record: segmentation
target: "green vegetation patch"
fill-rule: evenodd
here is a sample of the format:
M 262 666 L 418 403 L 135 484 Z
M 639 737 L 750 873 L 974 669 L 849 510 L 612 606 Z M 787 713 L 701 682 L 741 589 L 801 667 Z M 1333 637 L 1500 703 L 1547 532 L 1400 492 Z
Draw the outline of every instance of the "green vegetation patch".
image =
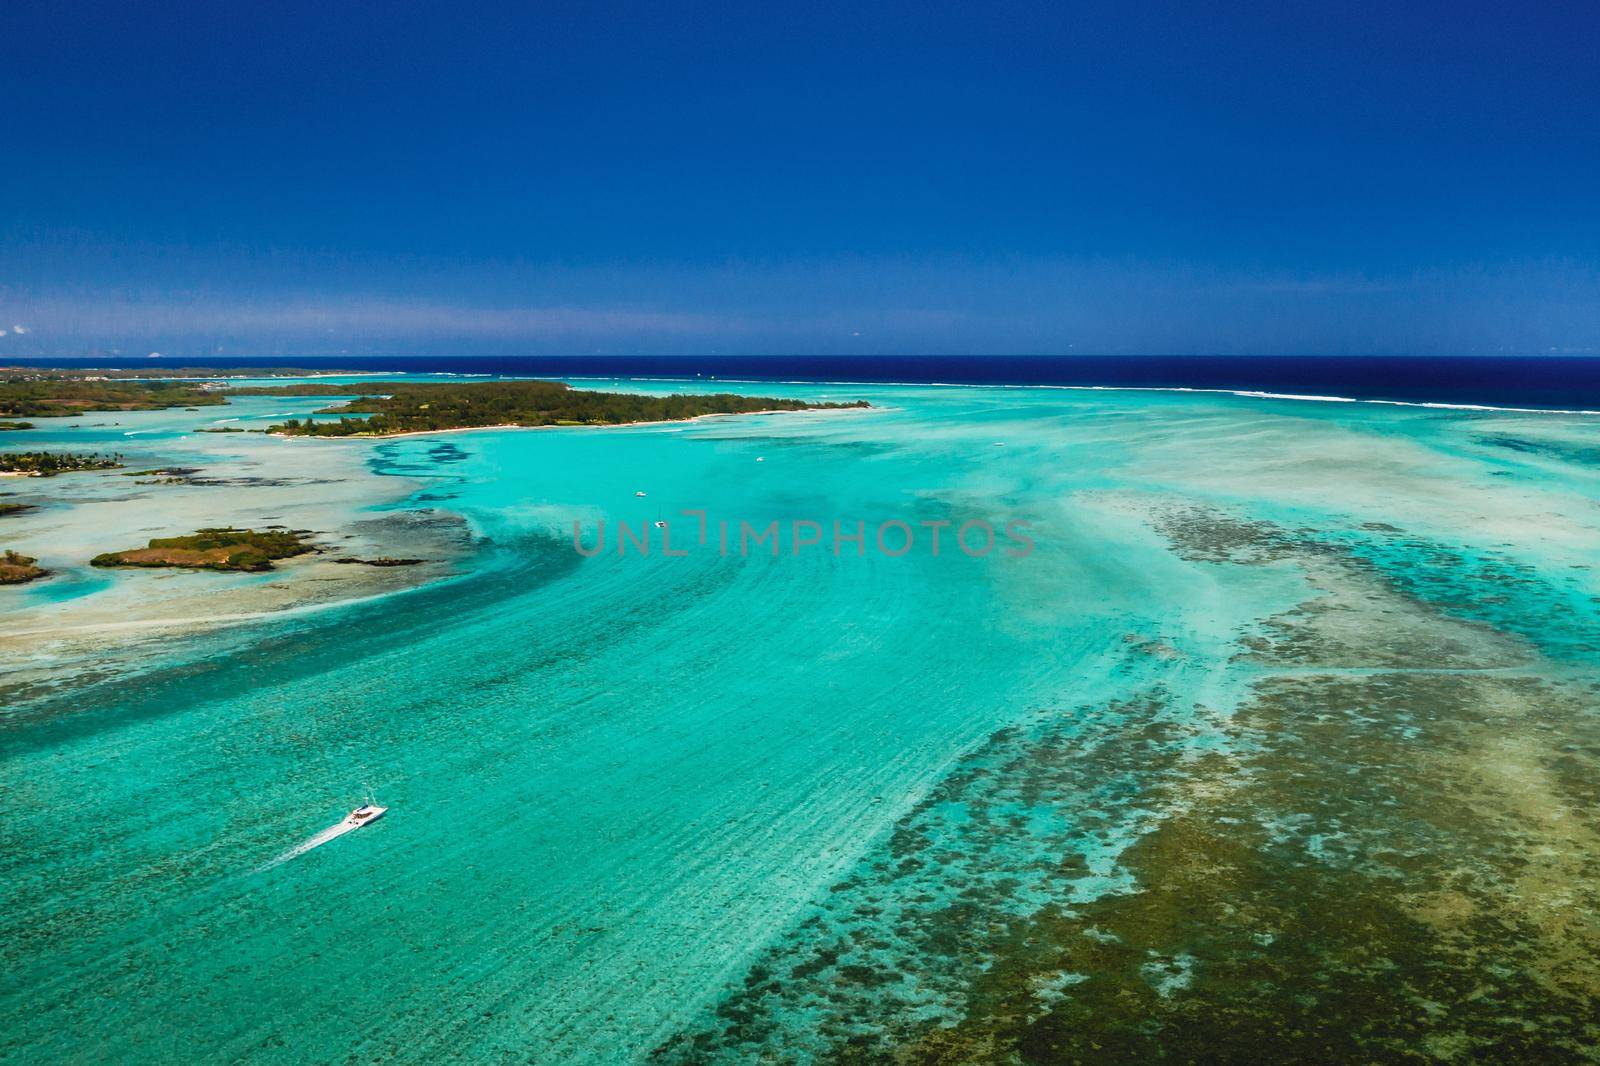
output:
M 20 431 L 29 430 L 35 428 L 33 423 L 22 421 L 0 421 L 0 432 L 7 431 Z
M 304 531 L 207 528 L 188 536 L 151 539 L 146 547 L 102 554 L 91 560 L 91 565 L 99 567 L 164 567 L 226 571 L 265 571 L 273 569 L 272 561 L 316 551 L 306 540 Z
M 152 410 L 222 405 L 229 402 L 217 379 L 303 376 L 316 372 L 295 368 L 233 368 L 181 367 L 166 369 L 117 370 L 113 369 L 77 370 L 46 368 L 0 367 L 0 418 L 70 416 L 90 412 Z M 33 428 L 27 423 L 0 420 L 0 430 Z M 312 395 L 326 394 L 324 390 L 313 388 Z
M 198 383 L 124 380 L 96 380 L 70 376 L 31 374 L 0 378 L 0 416 L 29 417 L 71 416 L 88 412 L 154 410 L 170 408 L 225 404 L 227 399 L 219 392 L 203 390 Z
M 0 472 L 21 474 L 29 476 L 46 477 L 73 471 L 111 469 L 122 466 L 120 453 L 109 456 L 97 454 L 58 453 L 38 451 L 0 453 Z
M 589 426 L 684 420 L 706 415 L 868 407 L 867 402 L 832 403 L 720 393 L 716 394 L 655 396 L 576 390 L 561 382 L 527 380 L 460 383 L 416 383 L 386 382 L 317 386 L 323 395 L 353 395 L 352 401 L 317 413 L 341 416 L 335 421 L 292 419 L 270 428 L 275 432 L 301 436 L 379 435 L 499 426 Z M 235 394 L 268 395 L 308 395 L 307 386 L 235 390 Z M 371 416 L 367 418 L 345 417 L 358 414 Z

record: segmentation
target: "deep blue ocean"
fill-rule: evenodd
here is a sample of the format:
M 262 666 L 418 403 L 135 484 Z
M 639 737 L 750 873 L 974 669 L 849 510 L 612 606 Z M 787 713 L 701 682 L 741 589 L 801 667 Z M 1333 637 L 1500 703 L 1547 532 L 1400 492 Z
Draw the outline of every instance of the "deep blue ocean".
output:
M 81 368 L 203 365 L 216 367 L 293 366 L 309 368 L 559 377 L 643 377 L 745 380 L 1050 385 L 1249 390 L 1369 399 L 1540 408 L 1600 408 L 1600 357 L 1391 357 L 1369 356 L 1301 357 L 1123 356 L 624 356 L 482 357 L 466 356 L 212 357 L 204 359 L 104 357 L 18 361 L 25 364 Z

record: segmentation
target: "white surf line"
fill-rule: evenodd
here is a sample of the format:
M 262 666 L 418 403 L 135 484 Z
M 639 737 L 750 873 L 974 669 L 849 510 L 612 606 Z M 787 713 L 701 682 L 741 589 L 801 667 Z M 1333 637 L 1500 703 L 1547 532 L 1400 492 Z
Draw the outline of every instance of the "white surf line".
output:
M 1227 395 L 1243 398 L 1308 402 L 1368 404 L 1443 410 L 1528 414 L 1596 416 L 1600 414 L 1598 410 L 1539 408 L 1450 403 L 1434 401 L 1406 401 L 1376 398 L 1359 398 L 1328 395 L 1279 393 L 1266 391 L 1211 388 L 1174 387 L 1100 386 L 1043 385 L 1039 386 L 1017 386 L 1084 391 L 1117 391 L 1170 392 Z
M 1240 398 L 1305 402 L 1367 404 L 1443 410 L 1545 415 L 1600 416 L 1600 410 L 1540 408 L 1448 403 L 1433 401 L 1409 401 L 1375 398 L 1362 398 L 1331 395 L 1279 393 L 1258 390 L 1164 386 L 1059 385 L 1047 384 L 975 386 L 952 383 L 938 383 L 941 387 L 964 388 L 1047 389 L 1052 390 L 1114 392 L 1119 391 L 1226 395 Z
M 1428 409 L 1529 414 L 1600 416 L 1600 410 L 1500 406 L 1350 397 L 1330 395 L 1279 393 L 1259 390 L 1173 386 L 1076 385 L 1044 383 L 979 383 L 892 381 L 753 379 L 725 378 L 706 379 L 633 377 L 621 380 L 657 383 L 705 383 L 712 381 L 729 384 L 754 385 L 798 385 L 802 386 L 835 385 L 871 387 L 973 389 L 1032 389 L 1082 391 L 1180 393 L 1226 395 L 1244 398 L 1313 402 L 1373 404 Z M 616 378 L 575 375 L 560 380 L 581 381 L 610 381 Z

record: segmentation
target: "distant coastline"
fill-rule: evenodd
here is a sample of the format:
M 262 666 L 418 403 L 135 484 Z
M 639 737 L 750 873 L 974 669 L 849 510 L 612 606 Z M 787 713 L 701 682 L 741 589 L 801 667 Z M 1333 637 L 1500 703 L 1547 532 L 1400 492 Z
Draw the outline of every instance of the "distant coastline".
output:
M 678 392 L 662 396 L 639 392 L 614 392 L 574 388 L 562 381 L 504 378 L 485 381 L 417 382 L 384 380 L 365 385 L 326 385 L 326 396 L 344 401 L 269 427 L 268 431 L 290 436 L 378 437 L 471 428 L 528 427 L 590 427 L 684 421 L 708 414 L 747 414 L 866 407 L 866 401 L 833 402 L 728 393 Z M 256 387 L 230 391 L 229 396 L 310 396 L 307 385 L 276 388 Z M 334 416 L 318 422 L 314 415 Z
M 379 440 L 461 433 L 512 430 L 544 431 L 549 430 L 604 430 L 687 424 L 704 420 L 762 415 L 791 414 L 869 410 L 863 407 L 840 407 L 836 408 L 777 409 L 734 412 L 715 412 L 677 419 L 665 419 L 586 425 L 526 425 L 513 423 L 479 426 L 466 426 L 432 430 L 410 430 L 380 433 L 359 433 L 340 436 L 296 434 L 273 432 L 268 435 L 284 439 L 301 440 Z
M 1600 410 L 1600 354 L 1525 356 L 1206 356 L 1202 355 L 812 356 L 296 356 L 293 361 L 310 375 L 433 374 L 456 377 L 538 377 L 572 379 L 692 382 L 697 388 L 723 383 L 1030 385 L 1207 390 L 1531 410 Z M 150 372 L 185 366 L 193 360 L 96 357 L 8 360 L 13 365 L 83 369 L 115 367 Z M 209 357 L 204 361 L 218 371 L 282 368 L 283 358 Z

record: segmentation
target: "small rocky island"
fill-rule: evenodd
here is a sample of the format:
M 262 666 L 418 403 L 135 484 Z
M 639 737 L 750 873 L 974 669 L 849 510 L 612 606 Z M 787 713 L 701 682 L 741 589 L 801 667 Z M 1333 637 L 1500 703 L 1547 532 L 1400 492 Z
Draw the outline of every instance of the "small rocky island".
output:
M 11 431 L 23 431 L 35 428 L 34 423 L 23 421 L 10 421 L 0 420 L 0 432 Z
M 469 428 L 616 425 L 685 420 L 716 414 L 742 414 L 869 407 L 866 402 L 832 403 L 725 393 L 658 396 L 573 389 L 565 383 L 539 380 L 504 380 L 487 382 L 441 383 L 376 382 L 231 389 L 233 395 L 325 395 L 353 397 L 350 401 L 315 413 L 340 416 L 336 420 L 292 419 L 272 427 L 270 431 L 292 436 L 375 436 Z
M 91 560 L 91 565 L 100 567 L 173 568 L 260 572 L 274 569 L 273 561 L 317 551 L 306 539 L 307 531 L 237 529 L 233 528 L 207 528 L 188 536 L 151 539 L 146 547 L 102 554 Z
M 112 469 L 121 467 L 121 454 L 106 456 L 95 453 L 85 454 L 36 451 L 32 452 L 0 452 L 0 473 L 37 477 L 48 477 L 63 473 L 76 471 Z
M 0 556 L 0 585 L 9 585 L 24 584 L 48 575 L 48 571 L 37 566 L 35 558 L 24 556 L 12 550 L 5 550 Z

